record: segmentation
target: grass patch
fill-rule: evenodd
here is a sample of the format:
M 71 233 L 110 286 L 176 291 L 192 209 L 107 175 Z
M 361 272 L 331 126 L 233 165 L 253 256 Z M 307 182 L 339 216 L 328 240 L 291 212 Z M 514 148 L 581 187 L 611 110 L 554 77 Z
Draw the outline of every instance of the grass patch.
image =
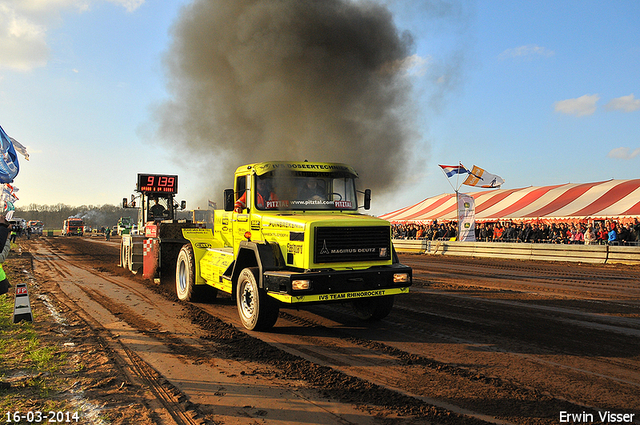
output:
M 32 322 L 22 321 L 16 324 L 13 323 L 13 317 L 14 299 L 9 294 L 0 296 L 0 333 L 1 337 L 0 348 L 0 355 L 3 360 L 0 364 L 0 378 L 19 371 L 31 372 L 38 371 L 55 371 L 58 366 L 51 355 L 57 348 L 44 345 L 40 340 Z
M 13 319 L 15 284 L 25 282 L 26 277 L 21 266 L 10 259 L 4 268 L 13 286 L 8 294 L 0 295 L 0 416 L 0 422 L 5 423 L 8 418 L 7 413 L 24 412 L 74 411 L 63 396 L 65 382 L 58 372 L 70 366 L 67 354 L 59 346 L 41 337 L 39 330 L 38 315 L 47 313 L 34 310 L 32 288 L 30 283 L 26 282 L 29 287 L 32 311 L 34 322 L 22 321 L 14 325 Z M 24 422 L 15 422 L 10 418 L 13 424 Z

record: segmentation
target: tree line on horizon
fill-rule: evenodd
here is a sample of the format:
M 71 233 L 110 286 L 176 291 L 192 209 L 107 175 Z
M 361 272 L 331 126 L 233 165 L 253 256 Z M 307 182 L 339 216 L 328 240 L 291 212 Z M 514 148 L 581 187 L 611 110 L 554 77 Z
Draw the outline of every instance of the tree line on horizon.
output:
M 85 226 L 90 226 L 94 229 L 99 229 L 102 227 L 111 227 L 115 226 L 121 217 L 130 217 L 137 222 L 137 209 L 125 209 L 121 206 L 105 204 L 101 206 L 88 205 L 72 206 L 60 203 L 53 205 L 42 205 L 33 203 L 23 207 L 17 207 L 13 217 L 28 220 L 38 220 L 44 223 L 44 229 L 49 230 L 62 229 L 63 221 L 71 217 L 82 218 Z

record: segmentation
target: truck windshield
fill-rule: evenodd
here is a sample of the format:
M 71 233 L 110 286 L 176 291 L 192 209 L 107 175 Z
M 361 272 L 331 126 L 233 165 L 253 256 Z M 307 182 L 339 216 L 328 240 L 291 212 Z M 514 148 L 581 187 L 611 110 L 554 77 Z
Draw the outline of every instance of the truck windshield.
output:
M 171 205 L 171 199 L 163 196 L 149 196 L 147 203 L 147 221 L 159 221 L 169 219 L 173 219 Z
M 254 201 L 257 208 L 263 210 L 357 210 L 357 202 L 354 178 L 351 174 L 337 173 L 311 173 L 298 172 L 284 175 L 271 173 L 256 177 L 256 186 L 254 192 Z

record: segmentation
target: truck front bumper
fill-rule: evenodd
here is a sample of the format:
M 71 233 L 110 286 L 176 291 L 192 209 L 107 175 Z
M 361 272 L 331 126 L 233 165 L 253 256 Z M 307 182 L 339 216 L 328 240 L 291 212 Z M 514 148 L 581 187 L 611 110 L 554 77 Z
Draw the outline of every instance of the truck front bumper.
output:
M 408 293 L 412 282 L 412 271 L 410 267 L 399 264 L 382 267 L 374 267 L 362 270 L 320 271 L 301 273 L 286 271 L 265 271 L 263 277 L 264 287 L 268 294 L 282 302 L 291 304 L 298 303 L 330 302 L 335 301 L 347 301 L 359 298 L 365 298 Z M 301 290 L 293 290 L 293 283 L 297 281 L 309 281 L 309 289 Z

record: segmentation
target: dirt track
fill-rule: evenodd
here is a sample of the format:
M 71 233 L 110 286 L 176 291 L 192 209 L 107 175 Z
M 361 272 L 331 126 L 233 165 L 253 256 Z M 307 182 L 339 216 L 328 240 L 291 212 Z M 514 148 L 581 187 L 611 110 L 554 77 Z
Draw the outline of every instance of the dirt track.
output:
M 241 330 L 233 300 L 224 297 L 206 304 L 179 304 L 169 283 L 156 287 L 115 267 L 118 257 L 117 243 L 75 238 L 44 238 L 30 241 L 26 247 L 34 255 L 34 271 L 41 288 L 72 308 L 110 347 L 125 374 L 146 392 L 141 402 L 149 408 L 147 423 L 370 423 L 374 424 L 471 423 L 557 424 L 564 414 L 589 414 L 597 424 L 606 411 L 640 422 L 640 268 L 616 267 L 404 256 L 401 260 L 414 268 L 415 283 L 410 295 L 397 297 L 393 313 L 376 325 L 364 325 L 344 306 L 323 306 L 304 311 L 283 309 L 272 333 L 247 333 Z

